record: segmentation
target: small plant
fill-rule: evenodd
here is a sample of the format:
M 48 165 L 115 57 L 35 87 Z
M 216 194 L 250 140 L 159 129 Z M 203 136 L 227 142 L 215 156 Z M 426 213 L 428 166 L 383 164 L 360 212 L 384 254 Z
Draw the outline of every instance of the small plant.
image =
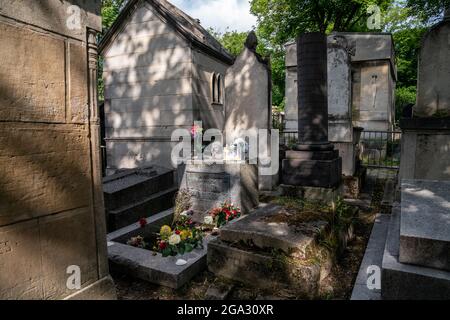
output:
M 184 212 L 189 210 L 190 209 L 192 204 L 191 201 L 192 194 L 186 189 L 182 189 L 177 193 L 175 201 L 174 218 L 174 222 L 178 220 L 180 215 Z
M 237 218 L 241 215 L 241 210 L 231 202 L 225 201 L 220 207 L 212 209 L 209 213 L 209 215 L 205 217 L 205 224 L 210 225 L 214 225 L 218 228 Z

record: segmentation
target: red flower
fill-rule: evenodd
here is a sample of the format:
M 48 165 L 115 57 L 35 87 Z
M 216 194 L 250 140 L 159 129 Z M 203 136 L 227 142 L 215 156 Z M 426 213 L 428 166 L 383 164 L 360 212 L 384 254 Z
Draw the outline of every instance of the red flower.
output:
M 145 218 L 141 218 L 139 221 L 139 223 L 141 227 L 142 228 L 146 226 L 147 224 L 147 220 Z
M 164 241 L 162 241 L 159 243 L 159 247 L 161 251 L 162 250 L 166 249 L 167 245 Z
M 181 232 L 178 230 L 177 230 L 174 232 L 178 235 L 180 235 Z

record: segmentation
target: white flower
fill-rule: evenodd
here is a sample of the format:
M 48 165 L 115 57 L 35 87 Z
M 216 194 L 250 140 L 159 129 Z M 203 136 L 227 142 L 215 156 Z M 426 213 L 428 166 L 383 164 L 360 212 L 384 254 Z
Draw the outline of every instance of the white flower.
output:
M 210 225 L 214 224 L 214 220 L 212 216 L 206 216 L 204 219 L 204 223 L 208 225 Z
M 180 243 L 181 241 L 181 237 L 179 235 L 175 234 L 173 234 L 173 235 L 169 237 L 169 244 L 172 245 L 176 245 Z

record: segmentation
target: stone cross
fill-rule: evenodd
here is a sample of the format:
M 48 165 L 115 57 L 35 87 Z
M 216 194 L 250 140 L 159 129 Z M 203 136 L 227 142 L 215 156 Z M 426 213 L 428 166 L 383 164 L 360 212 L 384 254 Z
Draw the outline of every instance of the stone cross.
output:
M 333 145 L 328 142 L 328 116 L 327 77 L 327 37 L 321 33 L 308 33 L 300 35 L 297 41 L 297 49 L 298 89 L 298 121 L 299 143 L 295 149 L 298 150 L 328 150 L 333 149 Z

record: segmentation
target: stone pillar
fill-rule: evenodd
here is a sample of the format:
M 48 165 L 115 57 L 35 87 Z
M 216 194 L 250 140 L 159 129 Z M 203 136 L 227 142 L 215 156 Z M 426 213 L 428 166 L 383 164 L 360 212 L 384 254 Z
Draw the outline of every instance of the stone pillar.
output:
M 340 185 L 342 168 L 341 159 L 338 152 L 328 140 L 328 110 L 327 81 L 327 39 L 325 35 L 318 33 L 302 34 L 297 41 L 298 63 L 298 82 L 299 144 L 295 146 L 293 151 L 286 151 L 286 158 L 283 162 L 283 169 L 282 178 L 285 185 L 295 186 L 327 188 L 335 189 Z
M 328 113 L 327 90 L 327 39 L 325 35 L 314 33 L 301 35 L 297 40 L 297 56 L 298 84 L 298 122 L 299 144 L 296 149 L 301 150 L 330 150 L 334 147 L 328 142 Z

